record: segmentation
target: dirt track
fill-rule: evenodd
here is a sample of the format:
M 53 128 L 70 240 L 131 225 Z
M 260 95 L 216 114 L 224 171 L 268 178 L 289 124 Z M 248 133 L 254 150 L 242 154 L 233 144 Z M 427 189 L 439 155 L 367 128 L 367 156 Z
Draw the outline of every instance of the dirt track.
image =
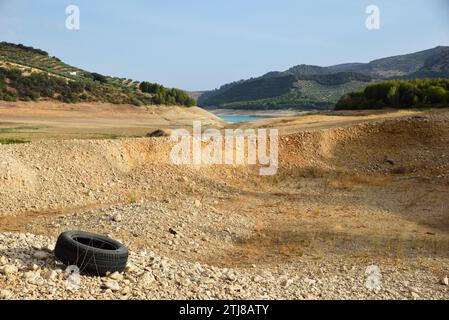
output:
M 363 282 L 363 269 L 375 263 L 396 276 L 401 285 L 397 289 L 392 285 L 380 294 L 380 298 L 449 298 L 449 290 L 438 283 L 446 273 L 449 256 L 449 113 L 445 110 L 434 113 L 406 112 L 353 116 L 333 116 L 327 124 L 310 128 L 317 118 L 286 119 L 271 124 L 281 126 L 280 163 L 280 170 L 275 177 L 259 177 L 256 168 L 244 166 L 193 167 L 171 165 L 168 156 L 171 146 L 167 138 L 104 140 L 41 141 L 26 145 L 0 145 L 0 228 L 4 231 L 40 234 L 54 238 L 63 230 L 72 229 L 90 230 L 111 235 L 124 241 L 135 253 L 147 249 L 172 259 L 254 273 L 285 270 L 290 278 L 309 272 L 320 282 L 321 267 L 337 272 L 342 268 L 351 274 L 357 283 Z M 360 288 L 355 292 L 339 292 L 333 287 L 312 290 L 308 298 L 369 298 L 373 293 Z M 176 229 L 179 235 L 174 238 L 168 231 L 169 227 Z M 272 298 L 284 297 L 280 292 Z M 417 286 L 420 293 L 412 293 Z

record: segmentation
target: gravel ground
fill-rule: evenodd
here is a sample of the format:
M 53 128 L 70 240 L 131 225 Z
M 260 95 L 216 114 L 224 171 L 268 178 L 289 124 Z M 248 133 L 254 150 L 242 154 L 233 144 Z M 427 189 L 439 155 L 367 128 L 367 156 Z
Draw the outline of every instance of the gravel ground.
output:
M 64 271 L 65 267 L 56 261 L 51 251 L 55 239 L 30 234 L 14 233 L 1 233 L 0 238 L 0 299 L 318 299 L 449 299 L 449 286 L 440 279 L 428 272 L 429 267 L 442 264 L 447 265 L 447 261 L 435 259 L 424 259 L 410 265 L 379 266 L 381 273 L 381 289 L 376 292 L 366 288 L 366 266 L 355 264 L 304 261 L 296 264 L 286 265 L 279 269 L 240 270 L 227 268 L 221 268 L 162 257 L 151 251 L 132 252 L 127 269 L 122 275 L 117 273 L 104 277 L 80 276 L 79 288 L 70 286 L 74 278 Z
M 281 138 L 279 174 L 273 177 L 260 178 L 251 167 L 200 167 L 171 165 L 168 160 L 170 146 L 166 139 L 132 139 L 97 141 L 45 141 L 24 145 L 0 145 L 0 299 L 449 299 L 448 212 L 448 115 L 444 119 L 413 119 L 361 125 L 355 127 L 300 133 Z M 76 290 L 66 285 L 74 280 L 53 257 L 52 248 L 59 233 L 68 230 L 80 230 L 109 235 L 131 248 L 130 264 L 125 274 L 114 274 L 104 278 L 81 276 L 81 287 Z M 379 266 L 381 286 L 376 292 L 367 288 L 367 268 L 373 265 Z

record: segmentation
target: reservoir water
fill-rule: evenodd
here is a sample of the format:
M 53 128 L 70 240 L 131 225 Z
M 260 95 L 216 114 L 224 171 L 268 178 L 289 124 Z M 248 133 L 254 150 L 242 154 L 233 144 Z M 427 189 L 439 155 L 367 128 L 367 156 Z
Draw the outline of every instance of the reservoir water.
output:
M 223 119 L 225 121 L 233 123 L 237 123 L 244 122 L 253 121 L 265 118 L 267 117 L 259 116 L 252 116 L 234 115 L 219 115 L 219 117 Z

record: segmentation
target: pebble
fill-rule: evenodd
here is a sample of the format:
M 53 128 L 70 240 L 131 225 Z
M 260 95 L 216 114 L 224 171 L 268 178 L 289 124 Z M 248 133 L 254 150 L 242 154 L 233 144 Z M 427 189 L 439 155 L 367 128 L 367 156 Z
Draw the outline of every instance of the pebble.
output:
M 6 275 L 14 274 L 18 272 L 18 268 L 16 266 L 12 265 L 7 265 L 0 269 L 0 273 Z
M 132 264 L 128 264 L 125 268 L 125 273 L 133 273 L 137 271 L 138 269 L 137 267 Z
M 106 280 L 106 281 L 102 283 L 101 288 L 105 290 L 118 291 L 120 290 L 120 287 L 118 282 L 114 280 Z
M 13 294 L 10 290 L 7 290 L 5 289 L 0 291 L 0 299 L 4 299 L 7 300 L 12 298 Z
M 123 218 L 122 217 L 120 214 L 117 214 L 113 216 L 112 219 L 114 222 L 121 222 Z
M 293 284 L 294 281 L 291 279 L 283 279 L 285 280 L 281 280 L 280 285 L 281 283 L 281 286 L 285 288 L 288 287 Z
M 144 286 L 148 286 L 150 285 L 155 281 L 155 277 L 151 273 L 147 272 L 143 274 L 143 275 L 140 279 L 140 284 L 141 282 Z
M 416 300 L 417 299 L 421 298 L 420 297 L 419 294 L 415 292 L 411 292 L 411 297 Z
M 47 280 L 54 280 L 58 277 L 58 273 L 54 270 L 49 270 L 45 272 L 42 275 L 43 278 Z
M 36 280 L 39 275 L 39 274 L 33 271 L 28 271 L 23 274 L 24 279 L 28 282 L 32 282 Z
M 123 275 L 118 272 L 115 272 L 113 273 L 108 276 L 109 278 L 114 280 L 121 281 L 123 280 Z
M 49 253 L 53 253 L 55 248 L 55 246 L 51 244 L 48 244 L 42 248 L 45 251 Z

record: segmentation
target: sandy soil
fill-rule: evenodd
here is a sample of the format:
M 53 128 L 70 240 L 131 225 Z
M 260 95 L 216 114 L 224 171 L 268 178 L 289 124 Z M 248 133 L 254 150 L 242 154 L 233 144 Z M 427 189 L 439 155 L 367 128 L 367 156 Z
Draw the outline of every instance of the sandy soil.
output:
M 89 138 L 107 138 L 144 136 L 152 130 L 160 128 L 174 128 L 182 126 L 191 126 L 193 119 L 201 120 L 205 126 L 219 126 L 224 123 L 217 117 L 197 107 L 185 108 L 175 106 L 171 107 L 159 107 L 155 106 L 137 108 L 129 105 L 97 104 L 69 104 L 50 102 L 26 102 L 12 103 L 0 102 L 0 138 L 17 138 L 27 140 Z

